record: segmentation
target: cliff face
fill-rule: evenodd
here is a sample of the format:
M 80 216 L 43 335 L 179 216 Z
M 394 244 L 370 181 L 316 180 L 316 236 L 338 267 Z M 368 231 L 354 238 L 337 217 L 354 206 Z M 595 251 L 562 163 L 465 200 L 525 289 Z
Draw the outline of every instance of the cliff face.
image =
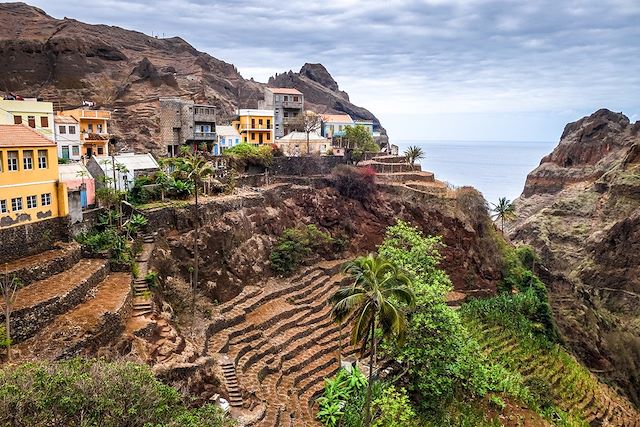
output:
M 363 203 L 342 197 L 332 188 L 314 188 L 284 184 L 278 187 L 252 194 L 202 202 L 201 210 L 203 227 L 201 231 L 201 274 L 208 287 L 209 297 L 218 301 L 227 301 L 237 295 L 244 287 L 258 283 L 271 274 L 269 256 L 273 244 L 286 228 L 309 224 L 314 224 L 347 242 L 346 252 L 335 256 L 347 258 L 372 252 L 383 240 L 386 227 L 395 223 L 397 217 L 418 226 L 427 234 L 442 235 L 446 246 L 442 251 L 444 258 L 442 265 L 450 276 L 456 289 L 478 294 L 492 293 L 500 276 L 500 257 L 492 226 L 481 195 L 473 189 L 463 188 L 456 191 L 455 196 L 447 198 L 423 195 L 419 192 L 407 188 L 407 194 L 396 194 L 383 190 L 372 203 Z M 188 281 L 188 271 L 192 258 L 192 213 L 185 209 L 162 209 L 146 213 L 153 229 L 164 230 L 168 245 L 165 254 L 157 258 L 157 268 L 163 275 L 182 276 Z
M 141 33 L 111 26 L 86 24 L 72 19 L 55 19 L 39 9 L 22 3 L 2 3 L 0 7 L 0 78 L 0 91 L 16 92 L 23 96 L 38 96 L 54 102 L 56 109 L 78 107 L 84 100 L 96 102 L 99 107 L 115 110 L 112 130 L 123 142 L 122 148 L 133 148 L 144 151 L 158 149 L 159 125 L 157 121 L 158 97 L 178 96 L 217 106 L 221 123 L 238 107 L 255 108 L 265 85 L 242 77 L 234 66 L 195 49 L 180 37 L 158 39 Z M 286 85 L 308 93 L 311 109 L 353 113 L 358 118 L 377 120 L 371 113 L 350 103 L 347 93 L 337 91 L 337 84 L 322 65 L 305 65 L 300 73 L 286 73 L 290 78 Z
M 509 230 L 510 237 L 517 243 L 530 244 L 538 250 L 546 270 L 541 274 L 550 287 L 550 296 L 556 320 L 566 341 L 588 366 L 618 384 L 636 404 L 640 404 L 640 128 L 640 121 L 632 125 L 623 114 L 601 110 L 566 126 L 559 144 L 528 177 L 522 196 L 516 202 L 518 218 Z

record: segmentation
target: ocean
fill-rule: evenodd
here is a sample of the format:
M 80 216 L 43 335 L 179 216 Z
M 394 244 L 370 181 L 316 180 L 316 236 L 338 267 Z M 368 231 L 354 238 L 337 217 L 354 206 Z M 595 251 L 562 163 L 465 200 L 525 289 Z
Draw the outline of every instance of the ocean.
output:
M 421 160 L 422 170 L 434 172 L 436 179 L 448 182 L 456 186 L 470 185 L 481 191 L 488 202 L 496 203 L 499 197 L 506 197 L 512 201 L 521 194 L 528 173 L 539 165 L 541 159 L 553 150 L 558 142 L 519 142 L 497 141 L 444 141 L 396 140 L 391 143 L 398 145 L 401 155 L 408 146 L 416 145 L 422 148 L 425 153 L 425 159 Z

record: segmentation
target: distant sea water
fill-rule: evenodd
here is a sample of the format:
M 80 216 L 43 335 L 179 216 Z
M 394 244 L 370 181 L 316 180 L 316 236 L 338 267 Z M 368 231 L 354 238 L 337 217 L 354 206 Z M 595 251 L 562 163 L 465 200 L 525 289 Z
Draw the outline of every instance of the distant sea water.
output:
M 472 186 L 481 191 L 487 201 L 495 204 L 500 196 L 513 200 L 521 194 L 528 173 L 539 165 L 541 159 L 553 150 L 558 142 L 520 142 L 498 141 L 435 141 L 413 140 L 396 140 L 391 143 L 398 145 L 401 154 L 409 146 L 416 145 L 422 148 L 425 154 L 425 159 L 421 160 L 422 170 L 434 172 L 436 179 L 448 182 L 456 186 Z

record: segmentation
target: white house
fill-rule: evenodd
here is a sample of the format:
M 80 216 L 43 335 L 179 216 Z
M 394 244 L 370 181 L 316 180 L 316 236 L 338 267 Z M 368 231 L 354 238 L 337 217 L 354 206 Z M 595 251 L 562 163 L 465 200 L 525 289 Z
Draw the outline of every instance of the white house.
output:
M 100 182 L 102 177 L 106 177 L 108 182 L 108 186 L 114 188 L 113 178 L 115 174 L 115 188 L 124 191 L 130 190 L 134 184 L 134 179 L 139 176 L 149 174 L 159 170 L 159 165 L 153 156 L 149 154 L 122 153 L 114 156 L 92 156 L 87 163 L 87 168 L 93 177 Z
M 54 115 L 54 122 L 55 140 L 57 144 L 58 157 L 64 159 L 69 159 L 79 161 L 81 158 L 81 147 L 82 143 L 80 137 L 80 133 L 79 124 L 75 118 L 61 115 Z
M 234 146 L 240 144 L 241 138 L 240 134 L 234 126 L 230 126 L 218 125 L 216 128 L 217 138 L 217 142 L 213 148 L 213 155 L 221 155 L 224 151 L 226 149 Z
M 332 146 L 331 140 L 328 139 L 312 131 L 308 136 L 305 132 L 294 131 L 277 140 L 276 141 L 277 146 L 282 150 L 285 156 L 298 156 L 310 154 L 325 154 Z M 308 139 L 308 146 L 307 143 L 307 137 Z

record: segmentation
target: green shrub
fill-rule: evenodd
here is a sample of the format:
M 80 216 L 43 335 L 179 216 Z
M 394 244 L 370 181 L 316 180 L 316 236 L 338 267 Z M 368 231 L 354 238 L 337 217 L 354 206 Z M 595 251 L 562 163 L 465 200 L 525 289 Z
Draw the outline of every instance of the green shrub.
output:
M 274 154 L 274 149 L 270 144 L 257 146 L 247 143 L 242 143 L 224 150 L 223 156 L 227 159 L 229 165 L 234 169 L 240 171 L 245 170 L 248 166 L 269 167 L 272 162 Z
M 335 377 L 326 379 L 323 394 L 316 400 L 319 406 L 317 416 L 318 419 L 324 426 L 333 427 L 340 425 L 349 426 L 354 426 L 353 421 L 345 423 L 344 416 L 354 412 L 360 417 L 362 413 L 362 407 L 364 392 L 367 386 L 367 379 L 357 367 L 353 367 L 350 371 L 343 369 L 339 370 Z
M 284 275 L 289 274 L 295 270 L 307 257 L 314 253 L 323 254 L 330 254 L 332 249 L 341 246 L 340 242 L 332 238 L 330 234 L 321 231 L 314 225 L 309 225 L 299 228 L 289 228 L 285 230 L 278 240 L 271 252 L 270 256 L 271 266 L 276 273 Z
M 116 362 L 110 363 L 99 360 L 73 359 L 59 362 L 36 362 L 0 369 L 0 425 L 31 426 L 141 426 L 188 426 L 197 427 L 230 425 L 219 409 L 209 405 L 192 411 L 186 408 L 178 391 L 158 381 L 148 366 L 131 363 Z
M 506 406 L 505 402 L 498 396 L 494 395 L 492 395 L 489 400 L 490 405 L 494 408 L 500 411 L 505 410 Z
M 418 425 L 418 419 L 411 405 L 408 395 L 404 389 L 396 390 L 395 386 L 389 386 L 382 391 L 381 395 L 372 401 L 372 413 L 377 414 L 372 424 L 373 427 L 414 427 Z
M 156 285 L 158 277 L 158 273 L 153 271 L 151 271 L 146 274 L 145 279 L 146 283 L 150 286 L 152 286 Z

